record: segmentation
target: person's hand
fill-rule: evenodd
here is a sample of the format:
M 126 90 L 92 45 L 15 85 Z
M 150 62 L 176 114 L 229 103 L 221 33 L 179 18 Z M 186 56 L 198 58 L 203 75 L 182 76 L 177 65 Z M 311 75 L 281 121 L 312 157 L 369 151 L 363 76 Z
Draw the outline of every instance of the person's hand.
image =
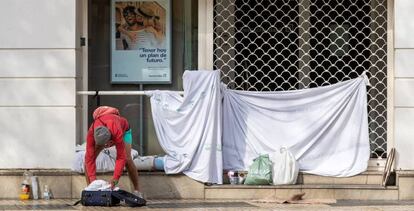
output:
M 110 182 L 111 188 L 112 189 L 114 189 L 118 183 L 118 180 L 112 179 L 108 182 Z
M 154 27 L 150 26 L 145 29 L 146 32 L 153 33 L 155 35 L 157 32 Z
M 137 34 L 135 33 L 130 32 L 126 32 L 126 34 L 129 38 L 131 41 L 135 43 L 137 40 Z

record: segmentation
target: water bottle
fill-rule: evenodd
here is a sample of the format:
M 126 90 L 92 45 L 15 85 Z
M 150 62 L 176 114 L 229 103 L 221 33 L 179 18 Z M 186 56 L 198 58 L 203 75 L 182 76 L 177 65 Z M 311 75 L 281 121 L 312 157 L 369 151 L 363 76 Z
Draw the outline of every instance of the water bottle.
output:
M 48 186 L 49 185 L 46 185 L 44 186 L 43 199 L 48 200 L 50 200 L 51 196 L 50 198 L 50 192 Z
M 39 199 L 38 181 L 38 180 L 37 176 L 33 176 L 31 177 L 32 187 L 32 191 L 33 199 L 37 200 L 38 199 Z

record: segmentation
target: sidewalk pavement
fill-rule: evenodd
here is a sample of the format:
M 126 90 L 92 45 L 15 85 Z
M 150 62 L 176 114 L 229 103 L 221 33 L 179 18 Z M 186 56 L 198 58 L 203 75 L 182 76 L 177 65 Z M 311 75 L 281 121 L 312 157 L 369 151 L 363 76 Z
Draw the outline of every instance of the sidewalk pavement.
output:
M 221 201 L 215 200 L 149 200 L 146 207 L 134 208 L 126 207 L 123 205 L 115 207 L 85 207 L 81 205 L 72 206 L 77 200 L 64 200 L 56 199 L 47 201 L 43 200 L 30 200 L 26 201 L 14 200 L 0 200 L 0 210 L 149 210 L 153 211 L 158 210 L 189 210 L 193 211 L 206 210 L 232 210 L 236 211 L 253 210 L 309 210 L 320 211 L 329 210 L 338 211 L 342 210 L 357 211 L 378 211 L 387 210 L 391 211 L 414 210 L 414 201 L 338 201 L 334 204 L 289 204 L 267 203 L 261 203 L 252 201 L 232 200 Z

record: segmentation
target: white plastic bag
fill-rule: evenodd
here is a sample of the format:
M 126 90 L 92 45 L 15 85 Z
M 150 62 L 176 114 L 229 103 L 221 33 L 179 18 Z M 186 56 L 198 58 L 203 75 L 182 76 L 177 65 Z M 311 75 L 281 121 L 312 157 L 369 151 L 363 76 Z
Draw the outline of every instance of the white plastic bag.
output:
M 119 189 L 119 187 L 115 187 L 114 189 L 111 189 L 111 184 L 109 182 L 102 180 L 95 180 L 89 184 L 84 190 L 89 191 L 110 191 L 108 190 L 118 191 Z
M 299 165 L 296 160 L 294 156 L 289 150 L 285 148 L 281 148 L 280 150 L 272 154 L 271 159 L 273 163 L 272 170 L 272 175 L 273 185 L 295 184 L 296 182 L 299 170 Z
M 106 181 L 102 180 L 95 180 L 89 184 L 84 190 L 89 191 L 108 190 L 112 189 L 111 188 L 111 184 Z

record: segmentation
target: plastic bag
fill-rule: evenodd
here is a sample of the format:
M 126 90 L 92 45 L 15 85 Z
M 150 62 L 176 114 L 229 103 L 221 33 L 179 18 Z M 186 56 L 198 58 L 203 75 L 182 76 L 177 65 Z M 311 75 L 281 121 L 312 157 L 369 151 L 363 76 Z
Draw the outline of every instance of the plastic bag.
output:
M 109 182 L 102 180 L 95 180 L 89 184 L 84 190 L 89 191 L 108 190 L 111 190 L 111 184 Z
M 273 185 L 295 184 L 296 182 L 299 170 L 299 166 L 294 156 L 289 150 L 285 148 L 281 148 L 280 150 L 271 155 L 271 159 L 273 163 L 273 168 L 272 175 Z
M 251 185 L 268 185 L 272 183 L 272 164 L 269 158 L 269 155 L 260 155 L 259 157 L 255 159 L 253 163 L 249 168 L 249 170 L 245 181 L 244 184 Z

